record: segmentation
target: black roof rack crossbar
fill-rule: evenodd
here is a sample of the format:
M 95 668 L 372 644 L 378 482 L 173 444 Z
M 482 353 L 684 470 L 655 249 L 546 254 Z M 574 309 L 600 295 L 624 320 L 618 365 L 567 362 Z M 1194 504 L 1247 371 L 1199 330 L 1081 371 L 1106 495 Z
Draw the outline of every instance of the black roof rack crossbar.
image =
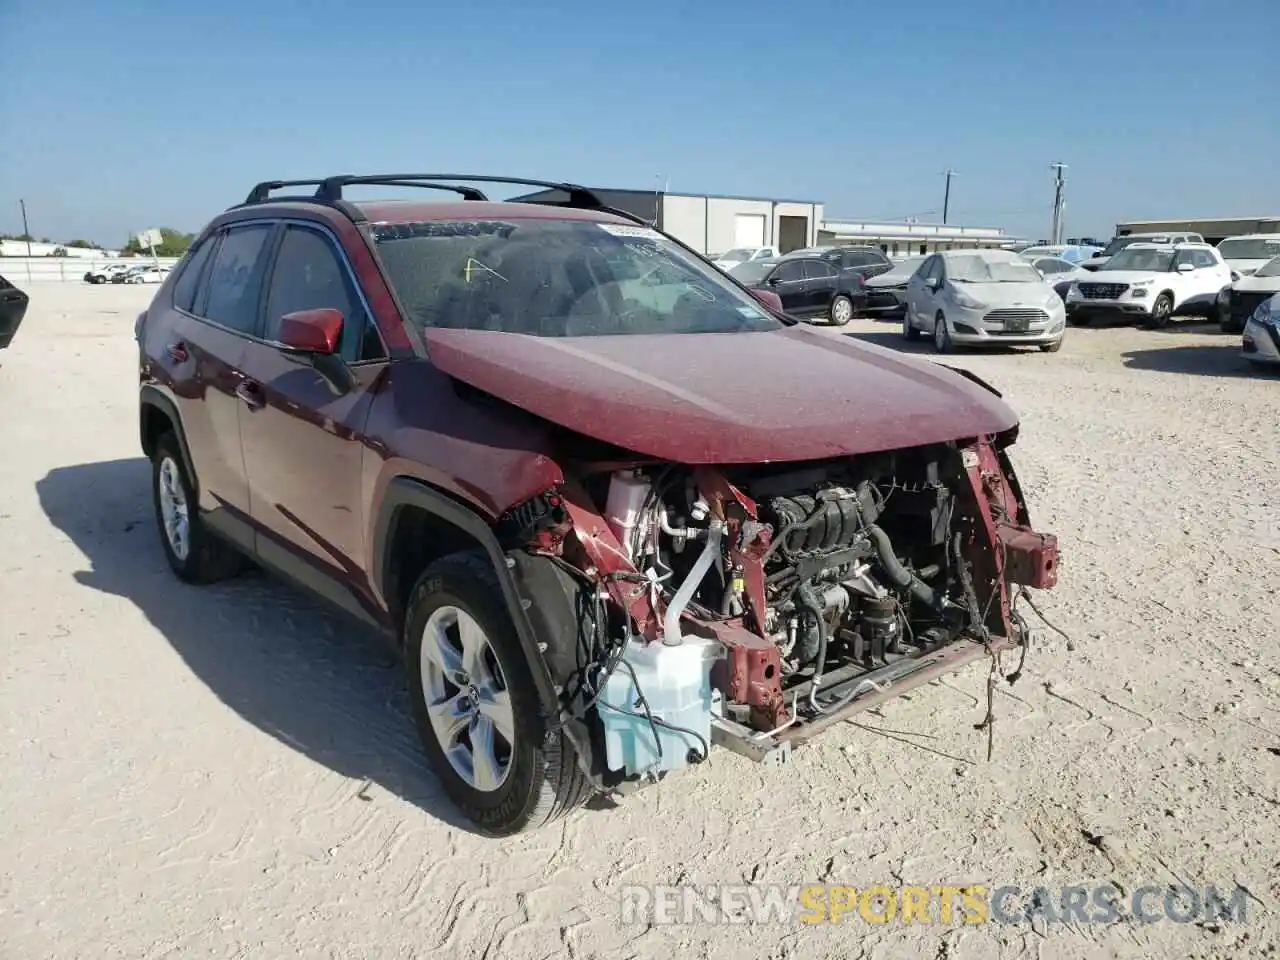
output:
M 381 175 L 357 176 L 348 175 L 331 177 L 319 182 L 314 199 L 325 202 L 333 202 L 343 199 L 342 191 L 344 186 L 360 184 L 376 184 L 402 186 L 424 186 L 437 181 L 458 181 L 484 183 L 505 183 L 564 191 L 568 196 L 568 206 L 589 209 L 603 209 L 607 205 L 589 188 L 569 183 L 485 175 L 463 174 L 385 174 Z M 442 189 L 466 190 L 467 188 L 451 185 Z M 481 193 L 479 197 L 467 197 L 467 199 L 485 199 Z
M 286 187 L 303 186 L 318 186 L 325 181 L 319 179 L 310 180 L 284 180 L 260 182 L 253 187 L 246 199 L 245 204 L 260 203 L 268 199 L 268 192 Z
M 371 175 L 367 176 L 345 175 L 330 177 L 315 183 L 319 184 L 313 198 L 322 202 L 330 203 L 343 199 L 342 188 L 349 185 L 380 185 L 431 189 L 454 192 L 469 201 L 484 201 L 489 198 L 481 191 L 473 187 L 435 181 L 458 179 L 451 177 L 433 177 L 429 178 L 417 175 L 396 175 Z

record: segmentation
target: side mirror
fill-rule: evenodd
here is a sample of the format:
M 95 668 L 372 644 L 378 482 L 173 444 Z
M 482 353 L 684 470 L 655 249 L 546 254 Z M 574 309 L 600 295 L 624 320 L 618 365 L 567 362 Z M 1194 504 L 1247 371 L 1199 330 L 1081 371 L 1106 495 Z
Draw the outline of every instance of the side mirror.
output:
M 339 310 L 330 307 L 292 312 L 281 317 L 277 337 L 277 343 L 282 352 L 305 360 L 341 395 L 349 392 L 356 383 L 354 374 L 337 351 L 343 326 L 343 316 Z
M 1177 264 L 1177 272 L 1182 273 L 1188 273 L 1195 269 L 1192 264 L 1184 263 Z
M 779 296 L 772 291 L 766 290 L 752 290 L 753 295 L 756 299 L 773 312 L 780 313 L 784 312 L 783 304 Z
M 339 310 L 331 308 L 323 308 L 292 312 L 281 316 L 276 341 L 286 352 L 317 355 L 332 355 L 337 349 L 343 324 L 343 316 Z

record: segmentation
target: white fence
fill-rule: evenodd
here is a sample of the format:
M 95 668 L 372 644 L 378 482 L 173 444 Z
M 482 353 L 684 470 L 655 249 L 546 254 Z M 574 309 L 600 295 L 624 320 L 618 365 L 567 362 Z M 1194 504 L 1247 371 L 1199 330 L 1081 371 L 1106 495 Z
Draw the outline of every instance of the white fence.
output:
M 0 274 L 16 285 L 46 282 L 83 282 L 84 274 L 92 269 L 97 269 L 110 264 L 149 265 L 152 261 L 151 257 L 122 258 L 99 258 L 95 259 L 52 257 L 0 257 Z M 171 266 L 177 263 L 180 258 L 160 257 L 158 261 L 160 265 Z

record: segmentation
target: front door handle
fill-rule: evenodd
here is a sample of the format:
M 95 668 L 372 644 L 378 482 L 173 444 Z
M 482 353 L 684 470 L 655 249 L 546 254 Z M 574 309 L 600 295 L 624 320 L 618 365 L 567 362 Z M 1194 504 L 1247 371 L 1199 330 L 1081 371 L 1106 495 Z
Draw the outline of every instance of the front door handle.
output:
M 239 382 L 235 389 L 236 394 L 249 408 L 254 410 L 259 409 L 266 404 L 260 386 L 256 383 L 248 380 Z

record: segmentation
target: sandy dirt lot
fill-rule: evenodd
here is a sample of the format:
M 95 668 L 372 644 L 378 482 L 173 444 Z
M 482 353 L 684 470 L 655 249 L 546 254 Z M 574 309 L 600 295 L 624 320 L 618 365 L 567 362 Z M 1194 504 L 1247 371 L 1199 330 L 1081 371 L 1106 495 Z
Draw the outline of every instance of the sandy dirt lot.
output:
M 409 721 L 399 665 L 381 644 L 292 589 L 259 575 L 209 589 L 185 587 L 168 574 L 152 519 L 148 466 L 138 451 L 132 324 L 150 289 L 36 285 L 29 319 L 0 361 L 0 543 L 4 544 L 0 597 L 0 956 L 16 958 L 157 957 L 782 958 L 1246 957 L 1280 952 L 1280 513 L 1279 381 L 1245 367 L 1237 341 L 1206 328 L 1072 330 L 1061 354 L 962 355 L 958 361 L 998 386 L 1025 418 L 1015 456 L 1039 526 L 1059 534 L 1064 558 L 1060 587 L 1039 597 L 1041 607 L 1075 642 L 1046 631 L 1018 685 L 999 689 L 994 761 L 987 763 L 980 721 L 987 672 L 981 664 L 832 731 L 780 772 L 725 754 L 609 808 L 585 809 L 547 831 L 499 842 L 473 836 L 450 809 L 425 763 Z M 621 923 L 619 899 L 626 884 L 765 884 L 1092 885 L 1248 888 L 1246 923 L 870 924 L 853 914 L 836 926 Z M 896 325 L 858 320 L 842 334 L 898 345 Z

